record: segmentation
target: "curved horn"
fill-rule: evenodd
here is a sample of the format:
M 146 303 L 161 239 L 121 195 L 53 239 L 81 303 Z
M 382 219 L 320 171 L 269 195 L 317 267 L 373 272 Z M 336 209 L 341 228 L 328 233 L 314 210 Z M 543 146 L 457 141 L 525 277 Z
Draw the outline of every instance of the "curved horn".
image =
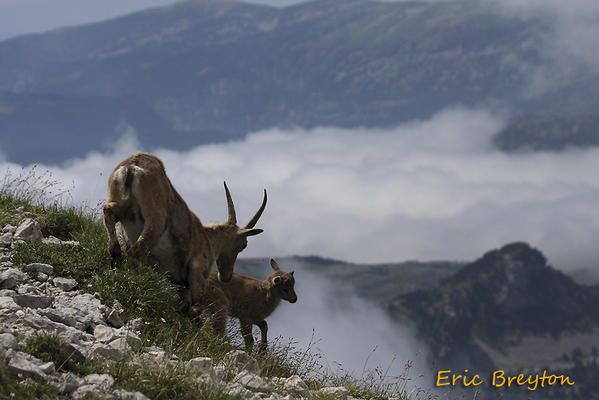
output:
M 245 227 L 246 229 L 253 228 L 256 224 L 261 216 L 265 208 L 267 201 L 267 193 L 265 188 L 264 191 L 263 201 L 259 209 Z
M 226 182 L 224 182 L 224 186 L 226 195 L 228 211 L 228 223 L 236 225 L 237 221 L 236 218 L 236 214 L 234 204 L 229 190 L 227 186 Z

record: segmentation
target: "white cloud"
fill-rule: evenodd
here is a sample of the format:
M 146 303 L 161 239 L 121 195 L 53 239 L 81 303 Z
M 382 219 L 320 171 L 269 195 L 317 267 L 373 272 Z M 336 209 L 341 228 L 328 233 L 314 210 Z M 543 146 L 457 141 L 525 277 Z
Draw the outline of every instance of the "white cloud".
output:
M 473 259 L 489 249 L 514 240 L 525 240 L 540 248 L 560 267 L 592 265 L 599 254 L 594 239 L 599 235 L 599 150 L 595 148 L 554 153 L 508 154 L 495 150 L 492 145 L 493 135 L 502 127 L 503 119 L 483 111 L 455 108 L 438 113 L 429 120 L 406 123 L 392 130 L 320 128 L 309 131 L 283 131 L 274 129 L 249 135 L 245 140 L 197 147 L 184 152 L 158 150 L 176 187 L 204 222 L 225 218 L 226 211 L 222 180 L 226 180 L 233 193 L 241 223 L 253 214 L 260 203 L 262 187 L 269 190 L 269 203 L 260 223 L 265 233 L 251 240 L 246 255 L 263 256 L 298 254 L 315 254 L 361 262 L 396 261 L 411 259 Z M 64 165 L 48 167 L 57 180 L 74 185 L 72 199 L 95 205 L 103 199 L 108 175 L 116 164 L 137 149 L 130 137 L 109 154 L 92 153 Z
M 273 315 L 268 318 L 270 339 L 281 337 L 283 342 L 288 338 L 294 338 L 298 350 L 310 348 L 312 352 L 321 356 L 320 363 L 331 372 L 339 374 L 346 372 L 357 378 L 366 378 L 369 372 L 376 368 L 383 373 L 388 383 L 397 382 L 401 385 L 405 384 L 407 390 L 414 391 L 418 389 L 429 391 L 433 381 L 432 367 L 427 360 L 429 355 L 426 345 L 415 338 L 410 328 L 394 323 L 384 310 L 356 296 L 353 290 L 319 276 L 295 265 L 282 265 L 287 270 L 295 269 L 297 280 L 296 289 L 299 301 L 293 305 L 283 301 Z M 406 373 L 407 362 L 411 367 Z

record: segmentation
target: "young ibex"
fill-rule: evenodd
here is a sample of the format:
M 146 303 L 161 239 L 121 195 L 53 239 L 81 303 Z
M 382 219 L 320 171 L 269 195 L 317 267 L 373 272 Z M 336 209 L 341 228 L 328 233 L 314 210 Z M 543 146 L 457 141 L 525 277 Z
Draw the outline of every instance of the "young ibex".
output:
M 252 349 L 254 342 L 252 331 L 252 326 L 257 325 L 261 332 L 260 350 L 266 349 L 267 343 L 267 334 L 268 326 L 265 320 L 277 307 L 282 299 L 292 303 L 297 302 L 297 296 L 294 289 L 295 280 L 293 271 L 287 273 L 281 269 L 274 259 L 270 259 L 270 265 L 274 271 L 266 280 L 260 280 L 235 273 L 230 281 L 225 283 L 219 280 L 216 274 L 212 273 L 208 279 L 206 295 L 210 310 L 213 314 L 213 325 L 216 332 L 221 335 L 225 333 L 227 316 L 229 315 L 239 319 L 241 332 L 248 350 Z
M 109 248 L 114 264 L 120 264 L 122 253 L 116 233 L 116 223 L 120 222 L 124 231 L 129 258 L 138 265 L 143 264 L 148 256 L 161 269 L 167 272 L 173 281 L 189 288 L 192 305 L 197 308 L 201 306 L 206 280 L 214 263 L 217 264 L 219 280 L 226 281 L 231 279 L 235 262 L 238 255 L 247 245 L 247 237 L 259 234 L 263 230 L 254 228 L 264 210 L 267 200 L 266 189 L 260 208 L 246 226 L 241 228 L 237 225 L 234 204 L 225 182 L 225 190 L 228 207 L 228 219 L 226 223 L 204 226 L 199 219 L 189 208 L 175 189 L 167 176 L 162 161 L 155 156 L 145 153 L 139 153 L 128 158 L 120 163 L 109 177 L 108 197 L 103 210 L 105 226 L 109 237 Z

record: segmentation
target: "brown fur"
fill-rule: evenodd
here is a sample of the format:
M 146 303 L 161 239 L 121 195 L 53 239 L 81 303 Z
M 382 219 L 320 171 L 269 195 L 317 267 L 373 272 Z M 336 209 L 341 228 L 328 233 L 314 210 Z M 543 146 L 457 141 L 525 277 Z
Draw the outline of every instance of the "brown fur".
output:
M 122 260 L 122 251 L 117 237 L 116 223 L 120 222 L 125 235 L 129 258 L 138 265 L 142 265 L 148 258 L 161 269 L 169 273 L 172 280 L 189 288 L 193 305 L 200 306 L 205 288 L 205 284 L 213 264 L 217 264 L 220 279 L 226 281 L 231 278 L 237 255 L 247 246 L 247 237 L 261 233 L 262 229 L 253 229 L 266 205 L 266 193 L 261 207 L 245 228 L 237 227 L 234 206 L 226 184 L 225 189 L 230 217 L 226 223 L 210 226 L 204 226 L 196 214 L 192 212 L 175 189 L 167 176 L 162 161 L 155 156 L 145 153 L 139 153 L 128 158 L 120 163 L 109 177 L 107 202 L 103 208 L 104 222 L 109 238 L 109 248 L 114 264 L 120 264 Z
M 225 283 L 220 281 L 214 273 L 209 276 L 207 287 L 207 298 L 210 303 L 210 309 L 213 313 L 215 331 L 220 334 L 224 334 L 226 325 L 226 319 L 228 315 L 239 319 L 241 332 L 247 347 L 250 351 L 254 343 L 252 331 L 252 325 L 257 325 L 261 332 L 260 348 L 265 349 L 267 345 L 267 334 L 268 326 L 265 320 L 277 307 L 282 299 L 294 303 L 298 300 L 294 288 L 295 281 L 294 273 L 281 270 L 277 263 L 271 259 L 270 263 L 274 271 L 266 280 L 260 280 L 235 273 L 230 281 Z

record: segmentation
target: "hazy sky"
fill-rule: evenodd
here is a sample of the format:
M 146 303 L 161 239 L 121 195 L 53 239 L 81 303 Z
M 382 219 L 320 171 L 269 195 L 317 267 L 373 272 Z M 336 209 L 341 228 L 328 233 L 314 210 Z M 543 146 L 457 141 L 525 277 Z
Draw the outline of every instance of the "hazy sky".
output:
M 163 5 L 178 2 L 174 0 L 111 0 L 93 1 L 71 0 L 0 0 L 0 39 L 25 33 L 38 32 L 64 26 L 76 25 L 110 18 L 150 7 Z M 297 0 L 256 0 L 251 2 L 281 6 L 301 2 Z

